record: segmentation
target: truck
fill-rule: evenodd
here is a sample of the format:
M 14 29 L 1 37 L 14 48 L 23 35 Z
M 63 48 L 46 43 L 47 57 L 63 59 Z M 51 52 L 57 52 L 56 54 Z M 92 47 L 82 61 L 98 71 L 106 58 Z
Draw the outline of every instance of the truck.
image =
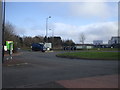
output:
M 44 46 L 45 46 L 47 50 L 51 50 L 52 48 L 52 43 L 45 43 Z

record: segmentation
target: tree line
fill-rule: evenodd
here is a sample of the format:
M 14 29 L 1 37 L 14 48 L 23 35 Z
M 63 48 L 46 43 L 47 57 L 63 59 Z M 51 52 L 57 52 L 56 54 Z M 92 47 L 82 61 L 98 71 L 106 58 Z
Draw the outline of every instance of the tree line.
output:
M 26 36 L 22 37 L 16 34 L 15 31 L 15 27 L 10 23 L 6 23 L 4 29 L 4 45 L 6 45 L 6 41 L 13 41 L 14 42 L 13 46 L 14 44 L 14 48 L 13 51 L 16 52 L 18 48 L 29 48 L 30 47 L 32 43 L 45 43 L 47 38 L 48 41 L 48 43 L 52 43 L 55 50 L 56 49 L 60 49 L 64 46 L 73 46 L 76 44 L 72 41 L 74 40 L 62 40 L 61 37 L 48 37 L 48 38 L 41 36 L 40 35 L 32 37 L 30 36 Z

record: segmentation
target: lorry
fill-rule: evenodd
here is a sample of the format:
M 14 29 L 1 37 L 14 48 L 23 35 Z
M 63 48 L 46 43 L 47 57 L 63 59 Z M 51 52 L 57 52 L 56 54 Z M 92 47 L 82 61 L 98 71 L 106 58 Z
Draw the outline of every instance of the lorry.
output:
M 47 50 L 51 50 L 52 48 L 52 43 L 45 43 L 44 46 L 45 46 Z

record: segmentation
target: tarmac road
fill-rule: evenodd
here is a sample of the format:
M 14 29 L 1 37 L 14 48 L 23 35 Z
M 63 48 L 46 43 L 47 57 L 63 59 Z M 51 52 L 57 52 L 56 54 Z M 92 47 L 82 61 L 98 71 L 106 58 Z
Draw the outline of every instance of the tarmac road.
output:
M 3 84 L 3 88 L 47 88 L 45 87 L 51 88 L 49 87 L 53 88 L 57 87 L 58 88 L 62 88 L 64 87 L 55 82 L 61 80 L 71 80 L 79 78 L 85 78 L 99 76 L 110 75 L 114 75 L 118 74 L 118 61 L 110 61 L 104 60 L 106 61 L 100 60 L 91 60 L 73 59 L 61 58 L 54 56 L 58 53 L 63 53 L 62 51 L 58 52 L 44 52 L 46 53 L 38 52 L 26 51 L 22 51 L 22 54 L 20 55 L 13 56 L 13 60 L 17 60 L 17 59 L 24 62 L 24 64 L 17 65 L 11 66 L 3 66 Z M 5 58 L 6 60 L 6 57 Z

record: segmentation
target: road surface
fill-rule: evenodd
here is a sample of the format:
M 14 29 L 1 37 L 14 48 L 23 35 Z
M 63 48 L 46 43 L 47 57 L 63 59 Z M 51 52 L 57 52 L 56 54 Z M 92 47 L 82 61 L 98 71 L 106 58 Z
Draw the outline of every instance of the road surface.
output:
M 62 80 L 72 80 L 76 79 L 100 76 L 111 75 L 117 75 L 118 73 L 118 61 L 96 60 L 91 60 L 73 59 L 61 58 L 54 56 L 59 53 L 63 53 L 62 51 L 58 52 L 44 52 L 46 53 L 38 52 L 26 51 L 22 51 L 22 54 L 13 56 L 13 60 L 19 60 L 24 62 L 21 64 L 10 66 L 11 65 L 5 66 L 3 64 L 3 84 L 3 88 L 47 88 L 45 87 L 51 88 L 55 88 L 55 87 L 59 88 L 63 88 L 63 86 L 55 82 L 58 82 Z M 6 55 L 5 59 L 5 61 L 7 57 Z

